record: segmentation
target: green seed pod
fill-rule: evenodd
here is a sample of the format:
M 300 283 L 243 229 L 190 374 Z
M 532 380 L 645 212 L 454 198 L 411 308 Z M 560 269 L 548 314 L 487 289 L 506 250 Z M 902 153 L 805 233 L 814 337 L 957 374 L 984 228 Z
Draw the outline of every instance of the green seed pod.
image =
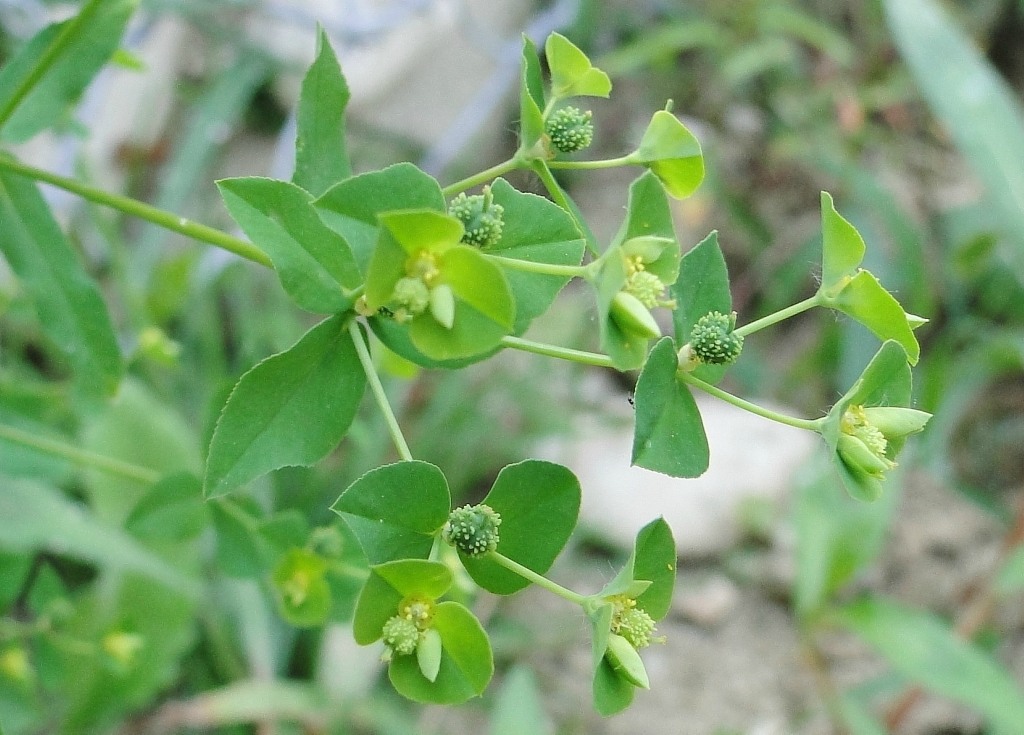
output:
M 475 506 L 467 505 L 453 510 L 442 530 L 442 539 L 468 556 L 480 556 L 495 550 L 499 541 L 498 527 L 501 522 L 500 515 L 487 505 L 480 504 Z
M 649 679 L 641 657 L 631 643 L 624 637 L 614 633 L 610 633 L 606 655 L 613 667 L 621 676 L 634 685 L 646 689 L 650 688 Z
M 414 316 L 424 312 L 430 302 L 430 291 L 422 279 L 413 277 L 404 277 L 396 281 L 391 300 L 397 308 L 405 309 L 410 315 Z
M 382 630 L 382 640 L 391 653 L 399 655 L 409 655 L 416 651 L 421 635 L 421 631 L 413 620 L 400 615 L 395 615 L 386 621 Z
M 735 311 L 728 316 L 713 310 L 699 319 L 691 330 L 690 341 L 692 352 L 700 361 L 707 364 L 724 365 L 736 362 L 742 350 L 743 337 L 734 333 L 736 318 Z
M 625 291 L 621 291 L 613 297 L 610 309 L 610 315 L 614 322 L 625 332 L 639 336 L 644 339 L 653 339 L 662 336 L 660 328 L 648 309 L 636 296 Z
M 468 195 L 461 193 L 451 201 L 448 207 L 448 213 L 461 221 L 464 227 L 464 233 L 461 239 L 462 242 L 482 248 L 494 247 L 500 240 L 504 224 L 503 217 L 504 209 L 501 205 L 493 203 L 490 188 L 485 186 L 482 195 Z
M 434 682 L 439 672 L 442 655 L 442 639 L 437 629 L 429 629 L 423 632 L 416 647 L 417 663 L 422 674 L 429 681 Z
M 575 107 L 569 106 L 560 109 L 551 114 L 545 125 L 545 131 L 554 149 L 564 153 L 570 153 L 585 149 L 592 143 L 594 129 L 591 119 L 593 114 L 589 111 L 582 111 Z

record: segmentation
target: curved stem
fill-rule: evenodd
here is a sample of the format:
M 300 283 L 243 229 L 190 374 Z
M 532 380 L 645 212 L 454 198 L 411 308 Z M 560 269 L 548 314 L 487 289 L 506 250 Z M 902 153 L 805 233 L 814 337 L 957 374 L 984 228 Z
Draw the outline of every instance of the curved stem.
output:
M 106 473 L 147 484 L 156 483 L 162 475 L 154 470 L 110 457 L 80 449 L 64 442 L 41 437 L 7 425 L 0 425 L 0 438 L 39 451 L 64 459 L 76 464 L 99 470 Z
M 463 191 L 483 183 L 486 183 L 503 174 L 516 169 L 522 165 L 522 161 L 517 155 L 507 160 L 469 177 L 444 187 L 442 192 L 446 198 Z
M 564 587 L 509 558 L 497 552 L 491 552 L 486 556 L 501 566 L 558 596 L 582 607 L 588 602 L 588 598 Z
M 743 337 L 763 329 L 822 304 L 823 300 L 819 292 L 813 296 L 804 300 L 735 329 L 734 334 Z
M 272 262 L 264 252 L 251 243 L 216 229 L 149 205 L 133 198 L 108 192 L 69 178 L 27 165 L 9 157 L 0 155 L 0 170 L 7 170 L 49 184 L 78 195 L 90 201 L 110 207 L 160 226 L 233 253 L 253 262 L 272 268 Z
M 782 414 L 754 404 L 695 377 L 687 372 L 681 370 L 676 373 L 678 379 L 713 396 L 754 414 L 783 424 L 810 431 L 819 432 L 823 419 L 813 420 L 803 419 Z
M 38 83 L 66 48 L 74 41 L 79 28 L 87 23 L 107 0 L 89 0 L 73 19 L 69 20 L 49 45 L 0 110 L 0 128 L 4 125 L 14 113 L 19 105 Z
M 578 161 L 566 160 L 552 160 L 547 162 L 549 169 L 576 170 L 591 170 L 602 169 L 634 165 L 638 165 L 631 155 L 608 159 Z
M 358 358 L 365 373 L 372 393 L 379 408 L 383 415 L 396 450 L 403 461 L 412 461 L 413 457 L 389 402 L 357 322 L 353 319 L 349 322 L 348 329 L 354 343 Z
M 525 272 L 564 277 L 577 277 L 587 279 L 591 278 L 592 270 L 586 266 L 580 266 L 553 264 L 509 258 L 485 253 L 486 257 L 504 267 Z
M 576 215 L 574 210 L 564 192 L 551 172 L 547 161 L 540 159 L 534 159 L 531 164 L 531 169 L 536 173 L 555 202 L 576 220 Z
M 603 354 L 589 352 L 542 343 L 511 336 L 502 337 L 501 343 L 504 347 L 592 366 L 611 368 L 615 367 L 610 357 Z

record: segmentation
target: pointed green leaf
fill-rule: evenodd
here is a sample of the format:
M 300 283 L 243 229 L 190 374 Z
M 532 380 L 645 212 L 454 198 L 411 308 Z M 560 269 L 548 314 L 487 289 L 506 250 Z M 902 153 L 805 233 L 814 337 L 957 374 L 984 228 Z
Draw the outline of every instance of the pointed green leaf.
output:
M 332 507 L 355 532 L 371 564 L 404 558 L 420 557 L 427 558 L 435 535 L 445 523 L 452 505 L 448 485 L 440 469 L 426 462 L 408 461 L 383 466 L 367 472 L 344 491 Z
M 377 242 L 379 230 L 378 213 L 409 209 L 430 209 L 445 212 L 446 204 L 440 186 L 436 180 L 410 163 L 399 163 L 380 170 L 353 176 L 331 187 L 313 203 L 325 223 L 343 237 L 349 245 L 361 270 L 366 271 Z
M 827 305 L 850 316 L 866 326 L 881 340 L 895 340 L 902 345 L 907 354 L 907 358 L 911 365 L 916 365 L 920 355 L 920 348 L 907 315 L 899 303 L 879 282 L 870 272 L 861 270 L 850 280 L 834 298 L 828 299 Z
M 31 39 L 0 71 L 0 131 L 0 138 L 6 141 L 21 142 L 62 120 L 70 111 L 94 77 L 117 49 L 126 25 L 137 4 L 137 0 L 94 0 L 85 4 L 78 15 L 66 21 L 48 26 Z
M 397 656 L 393 658 L 389 670 L 389 678 L 399 693 L 414 701 L 438 704 L 458 704 L 483 693 L 493 674 L 493 657 L 488 637 L 476 617 L 466 607 L 448 600 L 435 606 L 432 626 L 440 635 L 442 643 L 442 655 L 438 672 L 434 681 L 428 680 L 423 674 L 415 656 Z
M 43 332 L 69 362 L 77 385 L 86 393 L 112 394 L 119 384 L 123 369 L 120 353 L 109 315 L 96 283 L 88 276 L 77 254 L 66 239 L 34 183 L 6 172 L 0 173 L 0 250 L 32 300 Z
M 577 96 L 594 96 L 607 98 L 611 92 L 612 84 L 607 74 L 593 66 L 585 53 L 561 34 L 553 32 L 548 36 L 545 46 L 545 55 L 551 75 L 552 97 L 557 100 Z
M 831 195 L 823 191 L 821 197 L 822 243 L 823 251 L 821 292 L 833 296 L 846 285 L 847 280 L 853 276 L 857 267 L 863 259 L 866 247 L 862 237 L 853 225 L 839 214 L 835 208 Z
M 700 318 L 713 311 L 729 315 L 732 310 L 732 300 L 726 263 L 718 239 L 718 231 L 713 231 L 703 240 L 682 256 L 678 278 L 669 291 L 676 302 L 676 309 L 672 312 L 677 344 L 688 344 L 693 327 Z M 695 377 L 713 384 L 721 379 L 728 367 L 724 365 L 700 365 L 693 373 Z
M 267 178 L 250 177 L 221 180 L 217 183 L 229 212 L 250 239 L 269 256 L 287 293 L 301 308 L 318 313 L 334 313 L 348 309 L 355 300 L 343 291 L 356 289 L 362 280 L 353 255 L 345 240 L 321 221 L 313 207 L 310 195 L 294 184 Z
M 974 709 L 982 714 L 994 725 L 1015 733 L 1024 721 L 1024 694 L 1009 672 L 979 648 L 962 639 L 946 624 L 929 613 L 900 606 L 882 599 L 865 598 L 838 610 L 839 621 L 883 655 L 896 670 L 930 690 Z
M 656 621 L 663 619 L 670 609 L 676 576 L 676 566 L 677 554 L 675 542 L 670 528 L 663 518 L 659 518 L 644 526 L 638 533 L 635 541 L 633 555 L 633 576 L 638 580 L 646 580 L 651 582 L 650 586 L 636 598 L 638 605 Z
M 704 164 L 700 144 L 690 131 L 672 113 L 662 109 L 654 114 L 641 140 L 639 147 L 630 157 L 636 163 L 647 166 L 658 178 L 672 197 L 682 199 L 692 195 L 704 179 Z
M 538 460 L 528 460 L 503 468 L 487 496 L 481 501 L 501 515 L 497 552 L 540 574 L 544 574 L 564 547 L 577 523 L 581 493 L 579 483 L 571 471 L 560 465 Z M 511 594 L 528 586 L 529 582 L 486 557 L 470 557 L 460 554 L 463 564 L 480 587 L 497 594 Z
M 544 88 L 539 57 L 535 44 L 524 34 L 523 40 L 520 84 L 520 147 L 529 149 L 544 136 L 544 123 L 542 111 L 545 107 Z
M 663 338 L 652 349 L 636 385 L 634 399 L 636 417 L 632 455 L 632 464 L 675 477 L 698 477 L 706 471 L 709 463 L 709 449 L 700 414 L 690 391 L 676 376 L 678 360 L 674 344 L 670 338 Z
M 676 240 L 671 208 L 663 187 L 656 176 L 648 170 L 636 178 L 630 183 L 625 217 L 617 233 L 613 239 L 613 246 L 620 246 L 627 240 L 648 236 L 653 236 Z M 664 261 L 669 267 L 666 273 L 656 267 L 655 273 L 669 284 L 675 281 L 678 273 L 678 253 L 676 253 L 674 265 L 669 259 Z
M 381 638 L 385 621 L 399 613 L 399 604 L 404 598 L 414 596 L 430 601 L 435 600 L 448 591 L 452 584 L 452 573 L 444 564 L 420 559 L 403 559 L 372 566 L 370 575 L 359 596 L 353 619 L 353 636 L 359 645 L 368 645 Z
M 0 526 L 0 550 L 22 553 L 48 553 L 77 559 L 111 569 L 137 573 L 190 597 L 198 596 L 198 585 L 180 570 L 155 554 L 119 528 L 99 521 L 86 509 L 64 497 L 60 492 L 48 486 L 27 481 L 0 478 L 3 488 L 0 498 L 0 516 L 5 520 Z
M 517 191 L 503 179 L 498 179 L 491 186 L 494 202 L 504 208 L 505 228 L 502 237 L 496 246 L 485 251 L 502 257 L 532 262 L 541 262 L 559 265 L 580 265 L 585 248 L 585 241 L 577 229 L 571 216 L 554 203 L 542 197 Z M 515 268 L 502 268 L 514 298 L 516 319 L 512 334 L 522 334 L 533 320 L 548 309 L 570 278 L 521 272 Z
M 319 323 L 289 349 L 262 361 L 242 376 L 225 405 L 210 444 L 204 487 L 207 496 L 222 495 L 272 470 L 291 465 L 311 465 L 321 459 L 337 445 L 348 429 L 364 392 L 365 377 L 346 326 L 347 317 L 340 315 Z
M 351 176 L 351 168 L 345 141 L 345 111 L 350 96 L 348 87 L 323 26 L 318 28 L 316 55 L 303 80 L 296 115 L 295 171 L 292 181 L 314 196 L 320 196 L 331 186 Z

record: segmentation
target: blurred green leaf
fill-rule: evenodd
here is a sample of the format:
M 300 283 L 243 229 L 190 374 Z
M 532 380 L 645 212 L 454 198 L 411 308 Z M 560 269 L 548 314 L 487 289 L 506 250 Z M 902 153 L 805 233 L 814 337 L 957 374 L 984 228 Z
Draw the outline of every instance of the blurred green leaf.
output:
M 297 130 L 295 149 L 295 172 L 292 181 L 315 197 L 321 195 L 331 186 L 351 176 L 351 169 L 345 139 L 345 111 L 350 96 L 347 84 L 325 31 L 318 27 L 316 55 L 303 80 L 296 114 Z
M 289 349 L 264 360 L 242 376 L 223 409 L 211 441 L 204 484 L 207 496 L 223 495 L 272 470 L 288 465 L 310 465 L 321 459 L 336 446 L 349 428 L 365 390 L 365 376 L 346 326 L 348 319 L 344 314 L 319 323 Z
M 120 529 L 101 522 L 80 506 L 68 500 L 59 492 L 45 485 L 19 480 L 3 480 L 4 492 L 0 494 L 0 514 L 6 521 L 0 525 L 0 548 L 9 551 L 30 553 L 47 552 L 79 559 L 116 570 L 136 572 L 188 596 L 198 595 L 197 585 L 177 568 L 156 555 Z
M 0 171 L 0 248 L 13 271 L 31 297 L 44 333 L 71 365 L 77 386 L 86 393 L 112 394 L 118 386 L 123 370 L 120 352 L 107 309 L 97 285 L 86 272 L 78 255 L 67 241 L 34 183 L 26 179 Z
M 325 623 L 330 613 L 331 605 L 331 591 L 325 578 L 327 563 L 322 557 L 306 549 L 292 548 L 279 561 L 272 572 L 271 577 L 280 614 L 289 624 L 299 627 L 316 627 Z
M 1024 588 L 1024 547 L 1018 546 L 1001 565 L 995 581 L 995 588 L 1000 594 L 1007 595 L 1017 592 Z
M 497 700 L 490 716 L 489 735 L 553 735 L 553 728 L 543 709 L 538 685 L 530 670 L 522 666 L 515 666 L 505 675 Z
M 182 541 L 194 538 L 201 534 L 209 520 L 208 510 L 203 498 L 201 482 L 197 477 L 189 473 L 179 473 L 164 478 L 149 489 L 135 505 L 125 522 L 126 529 L 135 536 L 144 540 Z
M 893 36 L 925 99 L 983 183 L 994 206 L 990 211 L 1006 241 L 1001 251 L 1019 280 L 1024 280 L 1024 168 L 1018 164 L 1024 159 L 1024 113 L 1017 95 L 980 52 L 974 40 L 954 25 L 939 5 L 931 0 L 887 0 L 883 3 Z
M 635 425 L 631 464 L 675 477 L 698 477 L 706 471 L 709 463 L 709 449 L 700 413 L 688 387 L 676 377 L 678 362 L 675 346 L 670 338 L 664 338 L 657 343 L 650 353 L 637 382 L 634 393 Z
M 13 142 L 23 142 L 42 130 L 59 122 L 70 110 L 99 71 L 117 49 L 126 25 L 137 4 L 137 0 L 94 0 L 86 3 L 75 17 L 46 27 L 30 40 L 0 71 L 0 139 Z
M 219 570 L 228 577 L 251 578 L 260 576 L 267 570 L 273 558 L 273 551 L 269 542 L 260 532 L 260 524 L 263 514 L 258 505 L 251 498 L 240 497 L 236 498 L 219 498 L 207 503 L 216 533 L 216 555 Z
M 565 37 L 553 31 L 548 37 L 545 46 L 545 54 L 551 77 L 551 95 L 556 100 L 577 96 L 594 96 L 607 98 L 611 92 L 612 84 L 606 73 L 594 67 L 585 53 Z
M 332 507 L 355 532 L 371 564 L 376 564 L 401 558 L 426 557 L 430 552 L 435 536 L 447 519 L 451 506 L 448 484 L 440 469 L 426 462 L 410 461 L 378 467 L 363 475 L 344 491 Z
M 294 184 L 260 177 L 221 179 L 218 186 L 229 212 L 250 239 L 269 256 L 285 290 L 300 307 L 309 311 L 328 314 L 342 311 L 350 307 L 354 299 L 342 290 L 358 288 L 362 280 L 353 255 L 344 239 L 324 224 L 313 209 L 311 196 Z
M 883 599 L 865 598 L 837 610 L 838 620 L 883 655 L 894 669 L 932 691 L 977 710 L 993 723 L 1012 731 L 1024 721 L 1024 696 L 1009 672 L 980 649 L 958 637 L 948 625 L 929 613 L 903 607 Z
M 544 574 L 564 547 L 576 526 L 579 511 L 581 494 L 579 483 L 571 471 L 563 466 L 540 460 L 527 460 L 501 469 L 488 495 L 480 502 L 489 506 L 501 516 L 497 552 L 540 574 Z M 496 594 L 508 595 L 527 587 L 530 582 L 485 557 L 470 557 L 460 553 L 460 557 L 467 571 L 480 586 Z

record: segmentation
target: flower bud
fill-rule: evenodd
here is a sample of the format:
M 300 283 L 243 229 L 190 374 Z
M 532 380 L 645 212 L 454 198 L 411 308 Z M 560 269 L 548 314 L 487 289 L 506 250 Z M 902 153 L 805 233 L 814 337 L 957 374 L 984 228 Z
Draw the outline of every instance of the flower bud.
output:
M 551 114 L 545 125 L 545 131 L 555 150 L 565 153 L 571 153 L 587 148 L 592 142 L 594 130 L 591 120 L 592 114 L 589 110 L 584 112 L 575 107 L 569 106 L 560 109 Z
M 501 522 L 500 515 L 487 505 L 480 504 L 475 506 L 467 505 L 453 510 L 442 530 L 442 539 L 468 556 L 480 556 L 495 550 L 499 541 L 498 528 Z
M 691 330 L 690 343 L 693 355 L 706 364 L 725 365 L 735 362 L 742 351 L 743 337 L 734 333 L 736 318 L 735 311 L 728 316 L 717 311 L 712 311 L 699 319 Z
M 653 339 L 662 336 L 660 328 L 648 309 L 637 297 L 626 291 L 619 291 L 612 300 L 610 310 L 610 316 L 617 326 L 625 332 L 646 339 Z
M 624 637 L 615 633 L 610 633 L 606 655 L 613 668 L 625 679 L 636 686 L 646 689 L 650 688 L 649 679 L 641 657 L 631 643 Z

